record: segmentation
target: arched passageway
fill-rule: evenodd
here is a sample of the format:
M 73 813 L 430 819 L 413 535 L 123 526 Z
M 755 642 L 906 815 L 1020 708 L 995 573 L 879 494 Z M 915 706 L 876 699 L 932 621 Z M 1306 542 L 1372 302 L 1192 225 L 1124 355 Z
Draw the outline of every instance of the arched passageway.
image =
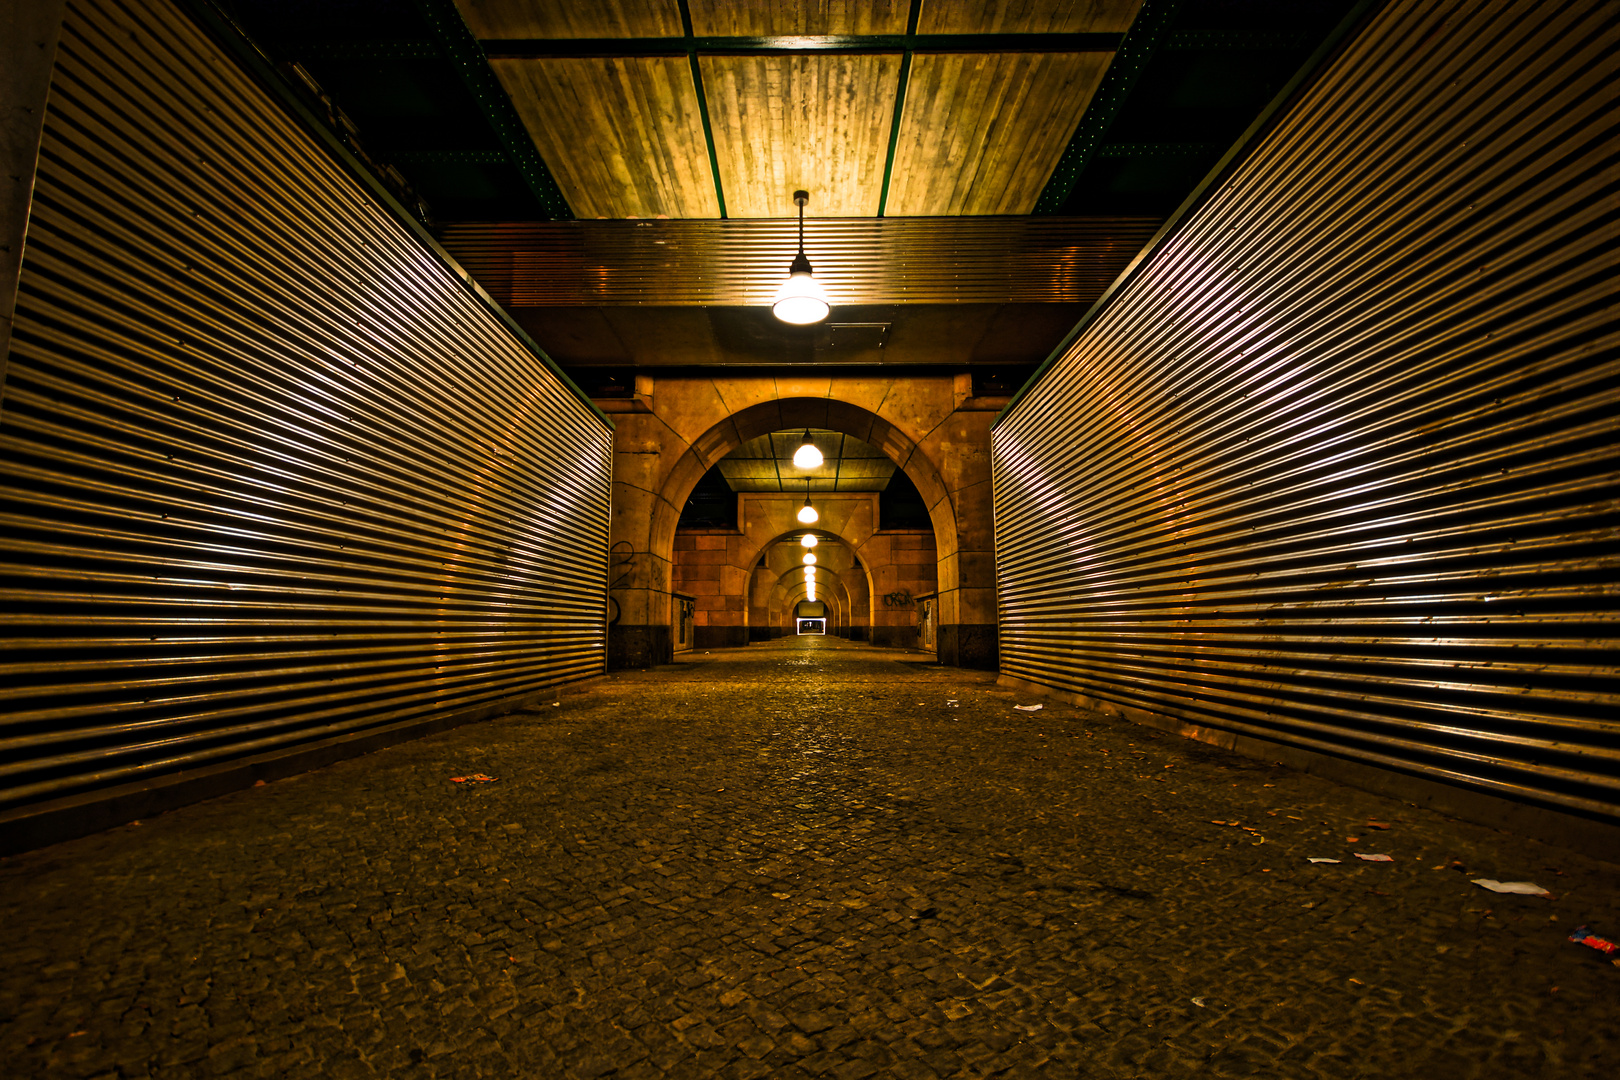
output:
M 610 662 L 628 667 L 667 660 L 669 597 L 675 585 L 679 512 L 704 474 L 742 444 L 768 433 L 811 427 L 844 433 L 876 448 L 905 475 L 925 503 L 930 529 L 887 529 L 879 519 L 874 496 L 857 492 L 821 493 L 816 500 L 832 531 L 846 539 L 869 574 L 866 618 L 851 610 L 848 624 L 881 643 L 916 644 L 915 595 L 936 594 L 941 661 L 994 663 L 994 592 L 988 468 L 988 411 L 960 410 L 949 380 L 935 394 L 897 393 L 889 381 L 821 380 L 819 397 L 792 395 L 811 386 L 771 386 L 789 392 L 731 410 L 719 380 L 704 380 L 703 387 L 660 381 L 646 411 L 622 419 L 616 438 L 614 529 L 616 559 L 610 578 Z M 742 494 L 734 536 L 681 535 L 682 553 L 705 551 L 686 560 L 712 567 L 702 588 L 725 599 L 698 630 L 700 644 L 740 644 L 761 634 L 761 622 L 751 614 L 752 579 L 763 548 L 795 527 L 792 497 Z M 967 637 L 989 646 L 974 659 L 961 648 Z

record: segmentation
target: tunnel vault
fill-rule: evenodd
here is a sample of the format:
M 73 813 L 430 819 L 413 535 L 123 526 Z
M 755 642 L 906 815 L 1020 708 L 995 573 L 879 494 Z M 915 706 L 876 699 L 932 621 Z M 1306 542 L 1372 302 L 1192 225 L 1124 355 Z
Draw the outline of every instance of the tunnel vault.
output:
M 700 478 L 726 454 L 763 433 L 811 426 L 848 434 L 883 451 L 913 482 L 928 507 L 932 531 L 881 529 L 872 493 L 818 493 L 817 501 L 835 515 L 869 503 L 867 519 L 852 526 L 860 536 L 853 546 L 879 565 L 913 567 L 930 547 L 927 588 L 889 589 L 911 595 L 938 590 L 941 662 L 962 666 L 995 667 L 995 604 L 988 454 L 991 405 L 964 396 L 951 376 L 897 376 L 877 379 L 662 378 L 641 381 L 651 392 L 637 395 L 638 410 L 616 415 L 613 533 L 614 557 L 610 573 L 609 666 L 630 668 L 665 662 L 672 656 L 669 613 L 679 512 Z M 727 563 L 734 571 L 722 588 L 742 597 L 765 536 L 755 531 L 756 540 L 740 540 Z M 722 645 L 745 642 L 758 626 L 743 609 Z M 915 625 L 915 612 L 889 611 L 877 626 Z M 764 504 L 744 495 L 744 507 Z M 896 632 L 893 644 L 911 644 Z

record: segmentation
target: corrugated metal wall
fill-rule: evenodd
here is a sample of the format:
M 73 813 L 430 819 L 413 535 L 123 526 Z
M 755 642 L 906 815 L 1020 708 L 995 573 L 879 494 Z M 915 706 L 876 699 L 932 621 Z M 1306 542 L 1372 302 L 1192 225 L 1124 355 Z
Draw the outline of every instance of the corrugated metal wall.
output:
M 1179 223 L 993 432 L 1002 671 L 1089 698 L 1610 820 L 1620 816 L 1620 685 L 1616 662 L 1620 439 L 1617 168 L 1620 164 L 1620 4 L 1526 0 L 1515 3 L 1392 3 L 1378 13 L 1211 195 Z
M 418 717 L 471 710 L 603 670 L 606 553 L 612 431 L 412 234 L 385 211 L 221 49 L 164 0 L 73 0 L 62 34 L 26 251 L 0 431 L 0 544 L 5 549 L 3 713 L 0 717 L 0 809 Z

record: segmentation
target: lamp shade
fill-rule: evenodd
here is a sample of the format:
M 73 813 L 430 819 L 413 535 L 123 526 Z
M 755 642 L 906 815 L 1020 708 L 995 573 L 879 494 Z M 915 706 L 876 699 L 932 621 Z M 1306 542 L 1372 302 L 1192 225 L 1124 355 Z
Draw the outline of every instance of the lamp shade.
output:
M 808 549 L 812 549 L 816 547 L 819 541 L 815 534 L 811 533 L 806 533 L 802 538 L 800 542 L 802 546 Z
M 797 449 L 792 459 L 795 468 L 810 469 L 819 467 L 824 461 L 823 455 L 813 442 L 810 432 L 806 430 L 801 444 Z
M 831 311 L 825 289 L 814 277 L 809 260 L 801 253 L 794 260 L 790 268 L 790 276 L 778 289 L 773 299 L 772 311 L 779 320 L 796 325 L 809 325 L 825 319 Z
M 813 552 L 806 552 L 803 556 L 802 561 L 805 566 L 814 566 L 817 562 L 817 558 Z
M 805 504 L 797 513 L 797 520 L 801 523 L 809 525 L 817 522 L 819 518 L 819 514 L 807 500 Z

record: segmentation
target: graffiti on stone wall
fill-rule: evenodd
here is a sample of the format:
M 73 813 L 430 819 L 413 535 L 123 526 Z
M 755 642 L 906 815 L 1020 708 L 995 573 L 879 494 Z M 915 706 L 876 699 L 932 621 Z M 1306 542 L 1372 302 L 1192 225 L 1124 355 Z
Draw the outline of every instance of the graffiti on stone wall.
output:
M 912 598 L 907 590 L 898 590 L 884 595 L 883 600 L 885 606 L 891 608 L 903 608 L 911 606 Z

